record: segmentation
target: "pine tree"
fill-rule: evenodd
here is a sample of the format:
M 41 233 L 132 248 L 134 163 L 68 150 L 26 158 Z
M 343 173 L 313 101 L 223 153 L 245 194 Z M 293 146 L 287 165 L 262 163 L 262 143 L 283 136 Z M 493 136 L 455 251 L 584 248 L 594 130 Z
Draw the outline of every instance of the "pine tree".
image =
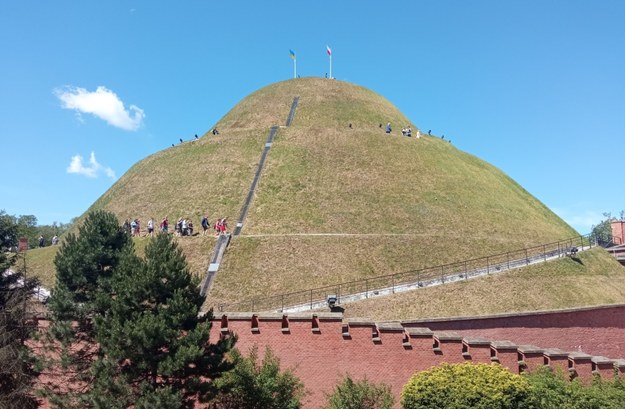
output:
M 89 398 L 91 406 L 99 408 L 126 408 L 133 404 L 136 409 L 173 409 L 193 407 L 195 400 L 207 399 L 212 381 L 230 366 L 223 358 L 234 343 L 234 338 L 223 339 L 214 344 L 209 344 L 210 314 L 198 319 L 198 314 L 205 298 L 200 295 L 198 280 L 190 274 L 183 254 L 168 235 L 158 235 L 146 247 L 144 260 L 126 252 L 118 266 L 112 282 L 114 296 L 108 314 L 97 316 L 96 323 L 97 341 L 103 351 L 94 366 L 94 384 Z
M 0 408 L 17 407 L 27 409 L 38 407 L 38 403 L 33 394 L 33 385 L 37 375 L 33 365 L 31 351 L 26 347 L 25 343 L 33 329 L 28 320 L 28 303 L 32 301 L 33 291 L 38 284 L 36 280 L 25 278 L 22 272 L 9 270 L 14 264 L 16 256 L 4 251 L 10 247 L 15 246 L 17 242 L 16 227 L 11 218 L 0 210 Z
M 116 217 L 111 213 L 103 211 L 96 211 L 87 216 L 77 235 L 71 234 L 65 239 L 54 261 L 57 273 L 57 280 L 54 292 L 49 302 L 49 308 L 52 324 L 48 333 L 47 346 L 50 352 L 47 356 L 52 358 L 47 363 L 54 371 L 62 369 L 65 378 L 62 383 L 56 379 L 43 389 L 53 406 L 65 408 L 86 408 L 85 397 L 94 381 L 91 366 L 101 351 L 95 342 L 96 338 L 94 320 L 109 310 L 112 299 L 111 280 L 122 254 L 133 252 L 132 243 L 128 235 L 123 232 Z

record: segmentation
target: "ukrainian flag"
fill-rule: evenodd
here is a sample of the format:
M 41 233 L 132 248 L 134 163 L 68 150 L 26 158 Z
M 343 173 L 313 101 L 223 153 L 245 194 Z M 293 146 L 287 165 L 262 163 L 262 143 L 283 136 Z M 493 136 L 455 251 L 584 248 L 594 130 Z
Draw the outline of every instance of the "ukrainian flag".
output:
M 296 56 L 294 51 L 293 50 L 289 50 L 290 58 L 294 60 L 296 59 Z

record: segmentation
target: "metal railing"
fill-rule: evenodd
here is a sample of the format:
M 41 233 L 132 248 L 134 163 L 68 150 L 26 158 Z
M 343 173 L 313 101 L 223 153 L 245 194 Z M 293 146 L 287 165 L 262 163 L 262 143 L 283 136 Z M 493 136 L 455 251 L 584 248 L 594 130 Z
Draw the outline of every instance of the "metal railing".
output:
M 313 310 L 325 304 L 328 295 L 335 296 L 338 304 L 342 301 L 352 301 L 358 299 L 364 299 L 379 295 L 383 292 L 390 294 L 411 289 L 467 279 L 478 276 L 522 267 L 573 254 L 580 248 L 584 249 L 596 246 L 607 247 L 612 241 L 597 240 L 597 237 L 588 234 L 519 250 L 447 264 L 357 280 L 272 296 L 252 299 L 242 302 L 217 304 L 216 311 L 245 311 L 249 312 L 266 311 L 282 311 L 293 308 Z

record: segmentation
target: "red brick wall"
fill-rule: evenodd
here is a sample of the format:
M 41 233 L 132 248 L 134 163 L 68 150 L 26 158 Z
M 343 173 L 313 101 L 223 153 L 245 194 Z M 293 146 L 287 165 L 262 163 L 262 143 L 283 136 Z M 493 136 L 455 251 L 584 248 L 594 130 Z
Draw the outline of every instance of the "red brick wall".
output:
M 261 353 L 269 346 L 280 358 L 283 368 L 293 368 L 295 373 L 304 383 L 309 392 L 303 408 L 315 409 L 323 407 L 326 396 L 348 372 L 355 379 L 366 378 L 372 382 L 389 384 L 399 403 L 400 391 L 412 374 L 444 362 L 452 363 L 469 361 L 489 363 L 494 360 L 516 373 L 547 363 L 586 380 L 594 372 L 610 377 L 615 361 L 578 353 L 579 349 L 589 354 L 620 358 L 624 356 L 625 346 L 625 305 L 478 318 L 381 323 L 359 320 L 348 320 L 344 322 L 339 314 L 322 313 L 315 318 L 310 315 L 261 314 L 258 318 L 258 331 L 252 332 L 252 314 L 225 314 L 228 319 L 217 318 L 213 330 L 216 337 L 224 326 L 239 336 L 237 346 L 245 355 L 255 344 Z M 541 348 L 518 347 L 525 344 L 532 344 Z
M 544 348 L 558 348 L 568 351 L 582 351 L 588 354 L 607 356 L 613 358 L 625 358 L 625 305 L 606 306 L 528 313 L 522 313 L 480 317 L 439 319 L 406 321 L 402 322 L 405 327 L 426 327 L 435 331 L 453 331 L 462 334 L 494 340 L 509 340 L 519 345 L 535 345 Z
M 615 362 L 621 372 L 625 372 L 625 360 L 614 361 L 625 356 L 625 304 L 590 308 L 481 317 L 377 323 L 364 320 L 349 319 L 344 322 L 341 314 L 326 313 L 281 315 L 277 314 L 225 313 L 215 318 L 210 336 L 214 340 L 232 331 L 238 336 L 237 348 L 245 355 L 253 346 L 257 346 L 261 357 L 268 346 L 280 358 L 283 368 L 291 368 L 304 383 L 309 393 L 304 400 L 304 409 L 316 409 L 324 406 L 326 398 L 343 376 L 349 373 L 356 381 L 366 377 L 370 382 L 389 384 L 397 400 L 398 409 L 401 389 L 415 372 L 425 370 L 444 362 L 454 363 L 467 361 L 489 363 L 496 360 L 516 374 L 546 364 L 561 368 L 582 379 L 588 379 L 594 372 L 605 377 L 612 376 Z

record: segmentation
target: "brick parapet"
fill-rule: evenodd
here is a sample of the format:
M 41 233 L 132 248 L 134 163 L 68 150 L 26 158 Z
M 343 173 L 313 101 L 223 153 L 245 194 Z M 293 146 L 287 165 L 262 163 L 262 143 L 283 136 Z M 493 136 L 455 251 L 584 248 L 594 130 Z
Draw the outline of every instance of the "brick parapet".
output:
M 614 375 L 615 368 L 625 373 L 625 360 L 613 360 L 580 352 L 569 352 L 556 348 L 543 348 L 532 345 L 520 345 L 508 340 L 490 340 L 483 337 L 475 337 L 453 331 L 440 331 L 421 326 L 410 326 L 403 322 L 378 322 L 360 318 L 342 319 L 340 314 L 331 315 L 313 314 L 229 314 L 215 318 L 215 326 L 222 326 L 227 323 L 228 330 L 238 334 L 238 346 L 245 354 L 254 344 L 261 349 L 269 346 L 281 360 L 283 367 L 292 367 L 310 392 L 305 402 L 304 408 L 319 408 L 325 400 L 324 395 L 330 392 L 345 374 L 349 374 L 355 379 L 366 378 L 373 382 L 379 382 L 389 384 L 397 398 L 403 386 L 412 374 L 445 362 L 449 363 L 470 362 L 483 363 L 498 362 L 514 373 L 534 370 L 544 364 L 587 381 L 595 375 L 608 378 Z M 251 331 L 255 319 L 259 329 L 255 332 Z M 288 331 L 283 331 L 286 324 Z

